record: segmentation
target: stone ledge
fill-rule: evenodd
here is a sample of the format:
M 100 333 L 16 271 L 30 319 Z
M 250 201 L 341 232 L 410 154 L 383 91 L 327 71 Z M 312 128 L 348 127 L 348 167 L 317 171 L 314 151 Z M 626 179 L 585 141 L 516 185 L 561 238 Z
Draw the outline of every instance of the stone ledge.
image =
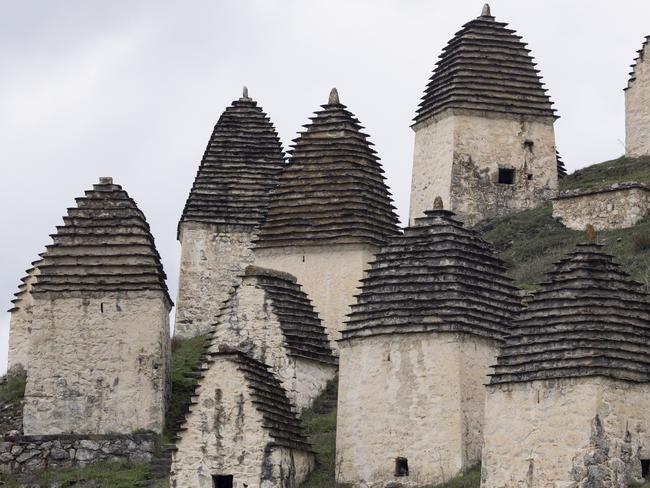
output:
M 637 182 L 624 182 L 614 184 L 604 187 L 596 187 L 562 191 L 555 197 L 551 199 L 553 201 L 602 193 L 621 191 L 631 189 L 641 189 L 646 191 L 650 191 L 650 186 Z

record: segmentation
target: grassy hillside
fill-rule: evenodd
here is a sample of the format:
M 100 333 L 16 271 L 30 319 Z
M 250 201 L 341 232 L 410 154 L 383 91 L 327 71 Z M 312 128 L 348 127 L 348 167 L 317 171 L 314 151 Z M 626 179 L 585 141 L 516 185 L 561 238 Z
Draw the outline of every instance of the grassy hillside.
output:
M 560 187 L 561 190 L 566 190 L 591 187 L 601 187 L 610 185 L 615 183 L 630 182 L 635 182 L 650 183 L 650 157 L 632 159 L 624 157 L 616 159 L 593 165 L 587 167 L 576 171 L 561 180 Z

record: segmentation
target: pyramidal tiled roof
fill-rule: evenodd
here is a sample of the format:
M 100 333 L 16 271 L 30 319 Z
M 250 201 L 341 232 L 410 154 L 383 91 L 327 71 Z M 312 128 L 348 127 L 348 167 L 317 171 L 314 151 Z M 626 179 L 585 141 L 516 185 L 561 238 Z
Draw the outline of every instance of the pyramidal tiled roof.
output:
M 464 25 L 443 50 L 427 86 L 414 120 L 416 124 L 449 108 L 466 109 L 521 115 L 556 117 L 551 101 L 544 88 L 540 76 L 529 50 L 514 30 L 508 29 L 506 23 L 496 22 L 490 11 L 489 5 L 485 5 L 482 15 Z
M 248 266 L 245 271 L 245 277 L 255 277 L 257 286 L 263 289 L 271 305 L 272 310 L 278 318 L 285 341 L 286 346 L 291 355 L 298 356 L 321 362 L 335 363 L 336 360 L 331 349 L 325 329 L 309 298 L 301 288 L 294 276 L 286 273 L 253 266 Z
M 501 349 L 491 384 L 563 378 L 601 376 L 631 381 L 650 382 L 650 304 L 641 284 L 631 281 L 609 255 L 603 253 L 599 244 L 578 244 L 576 250 L 557 263 L 554 270 L 549 275 L 549 280 L 528 302 L 520 317 L 513 325 L 512 334 Z
M 244 88 L 244 95 L 224 111 L 213 130 L 181 217 L 181 222 L 190 221 L 216 224 L 258 226 L 264 218 L 269 197 L 269 193 L 285 163 L 283 150 L 279 138 L 271 121 Z
M 567 175 L 567 171 L 564 163 L 559 152 L 557 151 L 556 151 L 557 173 L 559 178 L 563 178 Z
M 392 238 L 376 256 L 366 277 L 343 333 L 343 339 L 382 334 L 428 331 L 463 332 L 500 340 L 508 333 L 510 320 L 519 309 L 518 291 L 506 276 L 504 265 L 493 253 L 491 246 L 474 231 L 466 228 L 454 216 L 452 212 L 443 210 L 441 200 L 436 198 L 436 209 L 425 212 L 425 216 L 415 220 L 415 225 L 405 229 L 404 235 Z
M 162 263 L 144 215 L 138 208 L 135 202 L 119 185 L 113 184 L 112 178 L 100 178 L 99 184 L 95 184 L 92 190 L 85 191 L 85 196 L 76 198 L 77 206 L 69 209 L 63 226 L 57 226 L 57 232 L 51 235 L 54 244 L 48 245 L 38 265 L 39 274 L 32 288 L 32 293 L 101 292 L 140 290 L 162 290 L 171 307 L 172 303 L 168 293 Z
M 38 266 L 43 259 L 39 259 L 31 262 L 31 267 L 25 270 L 25 276 L 21 278 L 21 282 L 18 286 L 18 291 L 14 295 L 14 299 L 11 300 L 12 306 L 7 312 L 15 312 L 22 308 L 24 299 L 31 293 L 32 286 L 36 281 L 38 273 Z
M 638 65 L 644 60 L 645 52 L 646 48 L 650 43 L 650 35 L 645 37 L 643 44 L 640 50 L 637 51 L 638 56 L 634 59 L 634 63 L 631 66 L 632 70 L 629 74 L 630 76 L 627 87 L 625 89 L 631 88 L 632 85 L 636 79 L 636 70 Z
M 292 404 L 280 382 L 267 365 L 254 359 L 240 351 L 222 346 L 219 350 L 208 352 L 205 357 L 205 361 L 196 377 L 200 385 L 202 380 L 217 358 L 222 357 L 234 361 L 247 382 L 247 386 L 251 395 L 253 405 L 263 417 L 263 427 L 273 439 L 273 445 L 308 451 L 312 450 L 300 420 L 292 408 Z M 187 430 L 187 419 L 188 413 L 180 425 L 175 440 L 182 438 L 183 432 Z M 189 413 L 195 409 L 198 401 L 196 393 L 192 398 Z
M 294 142 L 289 164 L 282 173 L 277 186 L 273 191 L 267 219 L 261 230 L 258 247 L 280 247 L 290 245 L 315 245 L 333 243 L 381 243 L 389 236 L 398 233 L 398 221 L 379 161 L 358 120 L 339 102 L 338 94 L 334 88 L 327 104 L 311 118 L 312 121 Z

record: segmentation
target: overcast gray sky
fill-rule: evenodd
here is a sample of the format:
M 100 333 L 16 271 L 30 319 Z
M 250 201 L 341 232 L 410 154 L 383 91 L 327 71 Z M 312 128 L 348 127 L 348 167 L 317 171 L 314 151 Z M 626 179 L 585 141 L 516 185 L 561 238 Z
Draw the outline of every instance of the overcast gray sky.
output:
M 3 308 L 8 308 L 23 271 L 42 249 L 69 206 L 101 176 L 111 176 L 128 191 L 148 217 L 168 274 L 172 296 L 176 294 L 180 247 L 175 239 L 177 222 L 213 125 L 226 106 L 241 94 L 244 83 L 275 124 L 285 148 L 313 111 L 326 102 L 330 87 L 337 86 L 342 100 L 365 126 L 382 159 L 402 222 L 407 219 L 413 140 L 410 121 L 440 51 L 462 24 L 480 14 L 482 1 L 392 0 L 212 0 L 198 1 L 0 0 L 0 228 L 2 232 L 0 295 Z M 569 170 L 620 156 L 624 151 L 624 93 L 630 65 L 650 28 L 649 0 L 543 0 L 497 0 L 490 3 L 497 20 L 508 22 L 529 43 L 561 118 L 556 124 L 557 143 Z M 9 313 L 0 314 L 0 371 L 5 369 Z

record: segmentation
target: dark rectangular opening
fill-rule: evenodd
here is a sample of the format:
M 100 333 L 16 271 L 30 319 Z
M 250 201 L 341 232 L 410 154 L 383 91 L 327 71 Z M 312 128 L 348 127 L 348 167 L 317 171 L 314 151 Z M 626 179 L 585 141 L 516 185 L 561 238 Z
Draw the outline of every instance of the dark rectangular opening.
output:
M 408 476 L 409 474 L 408 462 L 407 458 L 399 457 L 397 457 L 395 463 L 395 476 Z
M 212 475 L 213 483 L 213 488 L 233 488 L 233 475 Z
M 515 170 L 508 168 L 498 168 L 498 184 L 513 184 L 514 182 Z
M 642 477 L 646 479 L 650 479 L 650 459 L 644 459 L 646 460 L 641 460 L 642 472 Z

